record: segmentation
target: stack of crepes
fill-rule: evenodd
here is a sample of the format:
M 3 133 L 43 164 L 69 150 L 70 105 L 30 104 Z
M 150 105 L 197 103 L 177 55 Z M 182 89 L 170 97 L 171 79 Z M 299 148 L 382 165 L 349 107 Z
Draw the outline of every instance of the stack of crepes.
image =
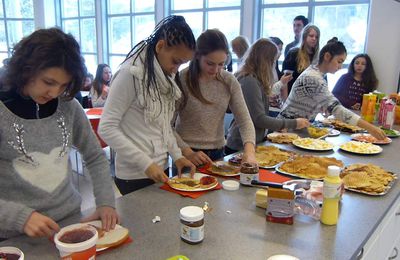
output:
M 353 133 L 362 132 L 364 129 L 357 126 L 352 125 L 348 124 L 336 119 L 328 119 L 323 121 L 324 124 L 327 124 L 332 126 L 336 129 L 344 132 L 348 132 Z
M 395 179 L 395 175 L 386 171 L 378 166 L 371 164 L 353 164 L 343 169 L 345 170 L 341 173 L 341 177 L 344 183 L 345 188 L 358 190 L 367 193 L 372 194 L 378 194 L 384 192 L 388 189 L 388 185 Z
M 304 178 L 317 180 L 324 178 L 327 174 L 327 169 L 329 165 L 334 165 L 338 166 L 342 168 L 344 166 L 343 162 L 332 157 L 320 157 L 314 156 L 304 155 L 302 156 L 298 156 L 293 159 L 283 163 L 279 168 L 279 171 L 281 171 Z
M 277 165 L 278 163 L 286 161 L 296 155 L 296 153 L 289 151 L 284 150 L 274 146 L 259 146 L 256 148 L 256 152 L 255 156 L 258 163 L 260 167 L 272 167 Z

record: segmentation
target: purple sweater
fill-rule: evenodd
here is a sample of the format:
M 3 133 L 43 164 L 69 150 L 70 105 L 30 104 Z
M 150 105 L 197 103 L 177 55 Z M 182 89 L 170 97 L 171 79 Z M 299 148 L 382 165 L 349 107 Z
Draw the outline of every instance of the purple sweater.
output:
M 343 106 L 350 109 L 354 109 L 353 107 L 357 102 L 361 106 L 363 95 L 370 92 L 370 90 L 364 86 L 364 84 L 360 81 L 355 80 L 351 74 L 347 73 L 340 77 L 335 86 L 332 92 L 335 97 L 340 101 Z

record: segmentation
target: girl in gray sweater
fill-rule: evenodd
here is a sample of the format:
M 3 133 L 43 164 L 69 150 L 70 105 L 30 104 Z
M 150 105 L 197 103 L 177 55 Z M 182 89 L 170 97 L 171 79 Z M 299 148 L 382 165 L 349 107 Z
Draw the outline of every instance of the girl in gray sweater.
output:
M 15 46 L 2 84 L 5 91 L 0 94 L 0 227 L 0 240 L 24 233 L 33 237 L 51 236 L 60 229 L 56 222 L 72 214 L 80 212 L 81 197 L 71 182 L 72 171 L 68 156 L 71 146 L 76 147 L 82 155 L 92 179 L 97 208 L 95 212 L 83 221 L 100 219 L 105 230 L 113 229 L 120 220 L 114 208 L 114 197 L 108 163 L 96 137 L 83 110 L 74 97 L 82 85 L 86 71 L 79 45 L 74 38 L 58 29 L 53 28 L 39 30 L 24 38 Z
M 256 143 L 261 142 L 264 138 L 266 129 L 274 130 L 289 129 L 299 129 L 309 125 L 308 120 L 304 118 L 290 119 L 279 119 L 268 116 L 269 108 L 269 96 L 272 85 L 282 85 L 279 81 L 273 84 L 273 74 L 274 66 L 278 51 L 277 47 L 271 40 L 262 38 L 256 41 L 251 47 L 246 57 L 243 65 L 236 74 L 240 83 L 244 98 L 256 131 Z M 229 128 L 227 142 L 225 149 L 227 154 L 235 152 L 243 149 L 241 134 L 235 119 Z

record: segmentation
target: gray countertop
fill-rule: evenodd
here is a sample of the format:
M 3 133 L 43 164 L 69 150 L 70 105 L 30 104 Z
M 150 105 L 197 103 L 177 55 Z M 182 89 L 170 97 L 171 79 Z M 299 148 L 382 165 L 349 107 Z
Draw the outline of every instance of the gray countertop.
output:
M 265 210 L 255 206 L 255 196 L 256 188 L 241 186 L 238 191 L 217 190 L 209 192 L 197 199 L 186 198 L 160 189 L 157 184 L 117 199 L 117 208 L 122 217 L 122 225 L 129 229 L 134 242 L 104 253 L 96 258 L 101 259 L 164 259 L 177 255 L 184 255 L 192 259 L 265 259 L 274 254 L 288 254 L 303 259 L 355 259 L 365 243 L 400 194 L 400 185 L 398 180 L 385 196 L 375 197 L 349 192 L 345 193 L 341 202 L 339 220 L 337 226 L 326 226 L 306 216 L 296 216 L 293 225 L 289 225 L 266 222 Z M 290 145 L 278 145 L 279 147 L 304 153 L 325 156 L 333 156 L 347 164 L 365 162 L 371 162 L 383 167 L 388 171 L 399 172 L 398 152 L 400 145 L 400 138 L 395 138 L 390 145 L 383 146 L 384 150 L 381 154 L 372 156 L 355 155 L 340 151 L 335 148 L 332 152 L 314 153 L 298 149 Z M 205 217 L 205 240 L 199 245 L 190 245 L 180 240 L 179 208 L 190 205 L 203 206 L 206 201 L 212 209 Z M 58 259 L 58 250 L 46 239 L 34 239 L 21 236 L 0 243 L 0 246 L 11 245 L 20 248 L 25 254 L 27 259 Z M 350 138 L 346 135 L 326 139 L 336 144 L 341 144 Z M 73 216 L 60 224 L 64 225 L 77 222 L 80 216 Z M 157 215 L 161 217 L 161 222 L 153 224 L 152 219 Z

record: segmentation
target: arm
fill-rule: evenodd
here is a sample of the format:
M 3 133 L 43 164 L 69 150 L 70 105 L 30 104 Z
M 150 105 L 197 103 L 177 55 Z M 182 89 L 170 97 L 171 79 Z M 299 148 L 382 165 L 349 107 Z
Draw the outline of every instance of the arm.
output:
M 115 76 L 111 84 L 110 93 L 100 121 L 98 133 L 106 143 L 110 145 L 117 153 L 120 153 L 132 158 L 132 163 L 139 165 L 141 171 L 145 172 L 148 167 L 153 163 L 153 160 L 139 149 L 125 134 L 122 130 L 120 126 L 122 118 L 131 105 L 136 99 L 136 92 L 132 84 L 140 84 L 137 80 L 133 81 L 133 76 L 128 71 L 120 71 Z
M 254 150 L 255 142 L 255 130 L 245 101 L 241 89 L 239 82 L 234 78 L 233 79 L 231 85 L 231 99 L 229 103 L 229 107 L 230 107 L 234 115 L 236 121 L 239 127 L 239 129 L 242 139 L 244 148 L 244 152 L 243 161 L 246 162 L 246 161 L 251 162 L 256 162 L 255 157 L 255 148 Z
M 246 103 L 252 120 L 256 128 L 261 128 L 275 130 L 280 130 L 284 128 L 296 128 L 296 119 L 279 119 L 269 116 L 265 114 L 265 105 L 269 105 L 264 103 L 262 97 L 268 98 L 263 92 L 263 88 L 259 85 L 260 83 L 253 77 L 247 77 L 241 81 L 242 85 L 241 85 L 243 93 L 244 98 Z
M 73 144 L 79 151 L 82 155 L 88 169 L 93 185 L 93 190 L 96 202 L 96 211 L 91 215 L 81 221 L 89 221 L 99 219 L 101 219 L 103 227 L 106 231 L 115 228 L 115 226 L 119 221 L 119 217 L 115 210 L 115 198 L 113 192 L 109 192 L 112 190 L 112 181 L 108 162 L 102 149 L 83 110 L 75 106 L 75 117 L 73 123 Z

